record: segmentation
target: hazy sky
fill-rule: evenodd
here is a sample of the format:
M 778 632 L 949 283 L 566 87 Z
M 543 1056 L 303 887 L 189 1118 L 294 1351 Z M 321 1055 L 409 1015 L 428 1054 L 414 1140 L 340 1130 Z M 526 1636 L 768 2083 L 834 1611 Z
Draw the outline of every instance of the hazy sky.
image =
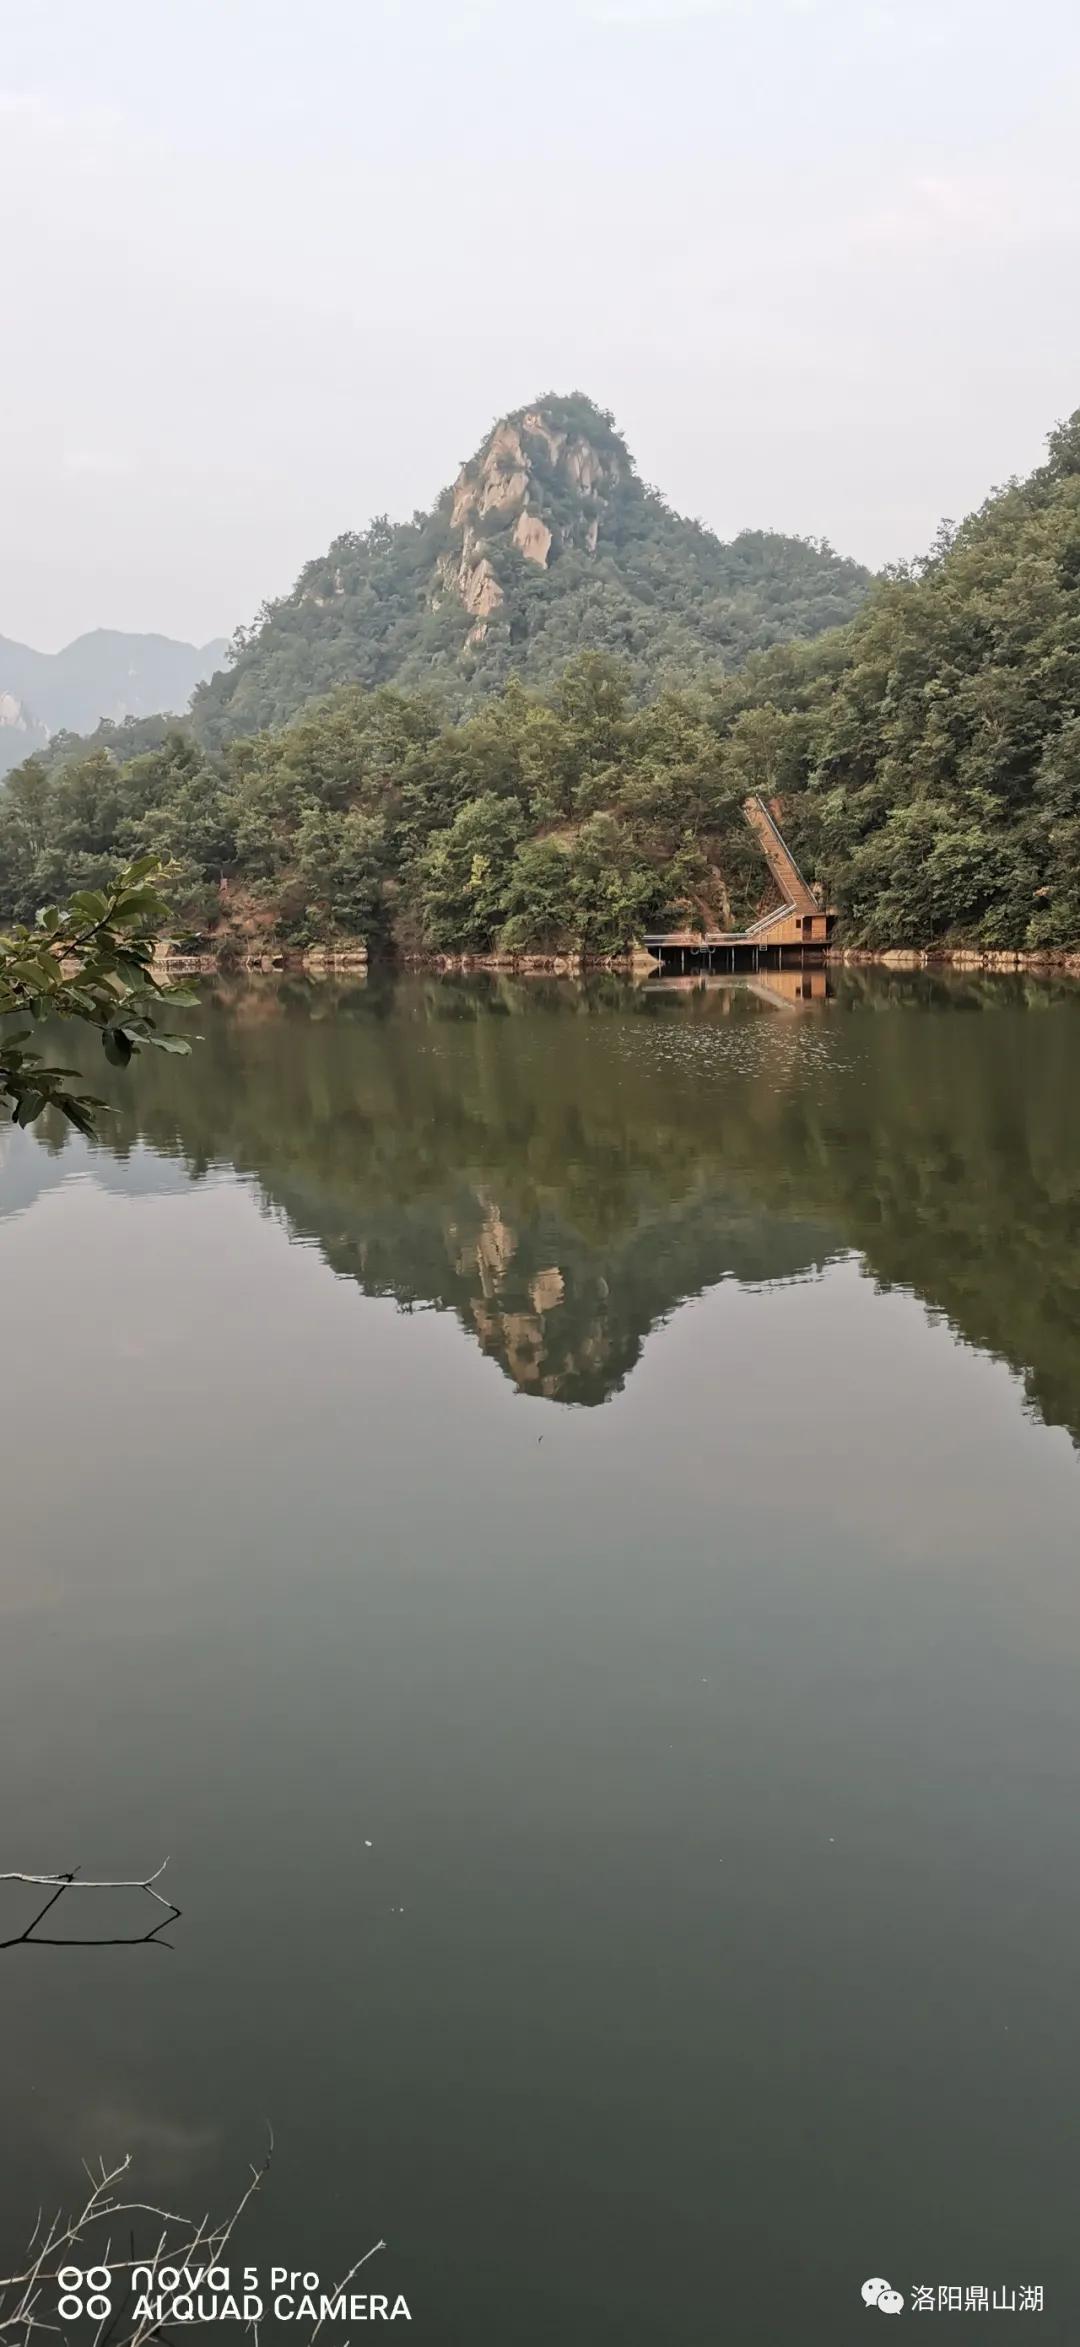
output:
M 872 563 L 922 548 L 943 514 L 962 514 L 996 481 L 1039 460 L 1046 430 L 1080 403 L 1080 11 L 1073 0 L 0 0 L 0 284 L 3 304 L 1 632 L 50 648 L 93 624 L 156 629 L 202 640 L 248 618 L 340 530 L 429 503 L 498 412 L 546 389 L 582 388 L 614 411 L 646 478 L 724 535 L 751 524 L 818 534 Z

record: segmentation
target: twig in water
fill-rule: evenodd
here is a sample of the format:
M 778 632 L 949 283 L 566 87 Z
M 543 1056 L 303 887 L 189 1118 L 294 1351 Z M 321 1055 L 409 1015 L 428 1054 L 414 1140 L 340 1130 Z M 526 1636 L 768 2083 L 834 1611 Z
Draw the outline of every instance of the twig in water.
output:
M 168 1863 L 167 1857 L 147 1878 L 85 1878 L 78 1869 L 45 1873 L 16 1870 L 0 1872 L 0 1883 L 15 1882 L 48 1889 L 51 1895 L 22 1932 L 0 1943 L 0 1950 L 20 1945 L 160 1945 L 168 1947 L 172 1944 L 157 1937 L 182 1911 L 155 1888 Z M 165 1911 L 160 1921 L 145 1933 L 110 1939 L 45 1938 L 37 1936 L 37 1927 L 66 1892 L 83 1888 L 97 1890 L 137 1889 L 144 1892 Z

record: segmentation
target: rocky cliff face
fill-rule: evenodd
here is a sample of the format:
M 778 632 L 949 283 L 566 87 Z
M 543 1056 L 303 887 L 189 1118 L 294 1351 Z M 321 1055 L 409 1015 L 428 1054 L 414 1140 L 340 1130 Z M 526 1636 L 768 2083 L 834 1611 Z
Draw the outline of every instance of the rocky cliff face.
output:
M 611 449 L 601 449 L 583 432 L 534 406 L 497 423 L 475 458 L 462 467 L 453 488 L 449 524 L 456 543 L 439 564 L 439 586 L 457 595 L 475 622 L 469 641 L 481 641 L 489 618 L 507 599 L 493 554 L 499 540 L 516 550 L 524 561 L 543 571 L 560 552 L 572 547 L 594 557 L 599 546 L 605 513 L 632 468 L 613 435 Z

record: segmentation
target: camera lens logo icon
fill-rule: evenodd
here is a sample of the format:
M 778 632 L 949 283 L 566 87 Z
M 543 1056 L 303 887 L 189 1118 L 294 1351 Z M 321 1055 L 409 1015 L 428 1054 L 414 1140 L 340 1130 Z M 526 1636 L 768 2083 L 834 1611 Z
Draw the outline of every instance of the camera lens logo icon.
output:
M 897 2314 L 903 2310 L 905 2301 L 901 2292 L 895 2291 L 886 2279 L 879 2277 L 868 2279 L 862 2286 L 861 2294 L 865 2305 L 876 2307 L 879 2312 L 886 2314 Z
M 98 2321 L 112 2313 L 111 2288 L 111 2270 L 104 2266 L 95 2266 L 85 2270 L 67 2264 L 59 2269 L 57 2279 L 61 2294 L 58 2303 L 58 2312 L 63 2319 L 73 2320 L 84 2314 Z

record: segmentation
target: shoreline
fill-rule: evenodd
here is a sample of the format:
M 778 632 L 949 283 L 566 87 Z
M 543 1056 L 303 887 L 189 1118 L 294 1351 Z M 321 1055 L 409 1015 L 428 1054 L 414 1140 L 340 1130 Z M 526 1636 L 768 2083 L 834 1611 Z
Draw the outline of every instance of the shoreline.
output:
M 577 977 L 593 974 L 612 973 L 630 977 L 646 975 L 656 967 L 652 956 L 642 950 L 597 956 L 568 953 L 472 954 L 406 952 L 372 962 L 365 949 L 353 947 L 339 951 L 322 947 L 239 953 L 230 948 L 217 953 L 187 954 L 165 950 L 157 955 L 154 968 L 164 976 L 213 975 L 227 972 L 255 974 L 366 975 L 371 967 L 415 974 L 465 975 L 489 973 L 520 976 Z
M 833 948 L 825 956 L 827 967 L 880 967 L 896 970 L 931 970 L 948 967 L 963 972 L 996 972 L 1001 974 L 1068 975 L 1080 977 L 1080 948 L 1002 949 L 936 946 L 922 949 L 889 949 Z
M 658 973 L 655 958 L 642 948 L 624 954 L 536 953 L 500 954 L 409 952 L 372 963 L 366 951 L 354 946 L 339 951 L 329 947 L 193 954 L 165 951 L 156 956 L 155 969 L 164 979 L 229 973 L 257 975 L 366 976 L 371 968 L 415 974 L 458 975 L 488 974 L 579 979 L 606 973 L 637 980 Z M 805 967 L 823 969 L 875 967 L 896 971 L 956 970 L 961 973 L 982 973 L 1080 976 L 1080 948 L 1013 950 L 934 946 L 896 949 L 831 948 Z

